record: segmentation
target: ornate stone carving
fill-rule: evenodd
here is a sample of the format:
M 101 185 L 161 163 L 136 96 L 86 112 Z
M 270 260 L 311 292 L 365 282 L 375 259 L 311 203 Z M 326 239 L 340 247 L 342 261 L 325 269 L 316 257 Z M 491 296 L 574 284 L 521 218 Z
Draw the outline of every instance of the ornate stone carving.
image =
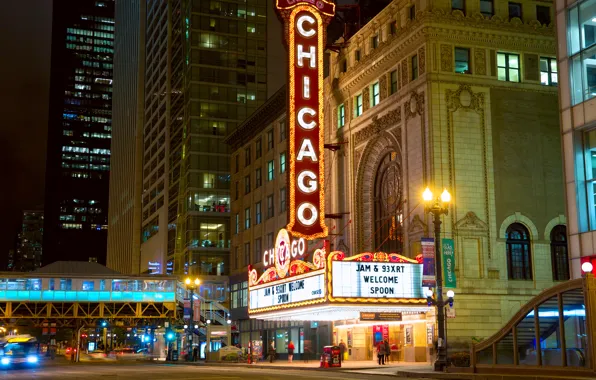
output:
M 346 100 L 344 108 L 345 116 L 345 123 L 346 125 L 350 122 L 352 113 L 353 102 L 351 98 L 350 98 Z
M 473 93 L 470 86 L 471 85 L 463 84 L 456 90 L 447 90 L 446 95 L 447 107 L 450 112 L 455 112 L 458 108 L 469 109 L 479 112 L 484 110 L 484 93 Z
M 369 86 L 367 86 L 363 88 L 362 93 L 363 111 L 365 111 L 369 109 L 370 107 L 370 90 Z
M 359 148 L 361 149 L 356 149 L 354 152 L 354 167 L 357 168 L 359 164 L 364 148 Z
M 486 75 L 486 50 L 484 49 L 478 48 L 474 48 L 474 73 L 478 75 Z
M 374 136 L 379 134 L 384 131 L 401 122 L 401 108 L 399 107 L 378 118 L 378 116 L 373 116 L 372 121 L 370 125 L 357 132 L 354 136 L 354 142 L 356 146 Z M 397 130 L 398 141 L 401 141 L 401 129 Z
M 421 75 L 425 73 L 426 65 L 425 67 L 426 62 L 425 51 L 425 46 L 422 46 L 418 51 L 418 59 L 419 71 L 419 75 Z
M 388 75 L 390 74 L 385 74 L 387 75 L 384 75 L 379 78 L 380 88 L 380 97 L 381 101 L 388 97 Z
M 440 49 L 441 71 L 444 71 L 449 72 L 453 71 L 453 53 L 452 46 L 450 45 L 441 44 Z
M 404 111 L 406 119 L 407 120 L 418 115 L 422 115 L 424 110 L 424 104 L 425 102 L 424 97 L 424 93 L 417 93 L 413 90 L 410 94 L 410 99 L 404 103 Z M 424 123 L 421 124 L 424 125 Z
M 332 120 L 333 130 L 337 130 L 338 124 L 338 112 L 337 108 L 334 108 L 333 111 Z
M 400 88 L 401 88 L 406 85 L 409 81 L 408 80 L 408 72 L 409 74 L 408 65 L 408 59 L 404 59 L 402 62 L 401 67 L 401 79 Z
M 428 230 L 428 227 L 426 223 L 422 220 L 418 214 L 414 215 L 414 216 L 409 224 L 408 233 L 413 234 L 423 232 L 425 235 Z
M 474 212 L 471 211 L 466 214 L 463 218 L 456 222 L 455 227 L 457 230 L 478 231 L 488 231 L 488 226 L 485 222 L 478 218 Z

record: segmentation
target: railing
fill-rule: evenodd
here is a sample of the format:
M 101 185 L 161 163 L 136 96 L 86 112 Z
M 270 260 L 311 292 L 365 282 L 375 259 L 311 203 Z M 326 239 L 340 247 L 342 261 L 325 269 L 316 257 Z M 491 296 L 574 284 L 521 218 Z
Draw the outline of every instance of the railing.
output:
M 471 367 L 476 372 L 522 373 L 526 371 L 533 374 L 543 371 L 553 375 L 558 371 L 563 374 L 568 374 L 571 370 L 576 376 L 592 373 L 593 365 L 589 359 L 588 338 L 584 335 L 590 330 L 588 292 L 586 281 L 594 282 L 594 277 L 590 275 L 589 278 L 572 280 L 557 285 L 542 292 L 521 308 L 502 329 L 491 337 L 473 346 L 471 352 Z

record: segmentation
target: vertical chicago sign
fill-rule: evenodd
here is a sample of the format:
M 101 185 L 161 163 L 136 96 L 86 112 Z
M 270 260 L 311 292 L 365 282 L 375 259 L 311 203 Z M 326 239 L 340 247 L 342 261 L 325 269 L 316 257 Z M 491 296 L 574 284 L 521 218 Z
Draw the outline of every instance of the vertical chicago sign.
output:
M 292 235 L 309 240 L 326 237 L 328 232 L 325 224 L 324 195 L 324 125 L 323 102 L 323 57 L 326 39 L 325 28 L 335 13 L 335 4 L 324 0 L 276 0 L 277 9 L 284 22 L 285 36 L 289 54 L 288 107 L 289 131 L 289 221 L 287 229 Z

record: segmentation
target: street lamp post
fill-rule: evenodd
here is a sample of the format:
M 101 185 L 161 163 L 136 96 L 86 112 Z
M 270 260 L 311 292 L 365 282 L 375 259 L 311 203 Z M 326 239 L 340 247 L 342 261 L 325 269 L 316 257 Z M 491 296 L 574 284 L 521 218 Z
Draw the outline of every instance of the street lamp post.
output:
M 190 292 L 190 315 L 189 328 L 190 332 L 188 342 L 187 356 L 187 360 L 189 361 L 193 360 L 192 350 L 193 340 L 193 332 L 192 328 L 194 324 L 193 319 L 193 315 L 194 309 L 193 305 L 194 297 L 194 290 L 200 286 L 200 280 L 196 277 L 193 282 L 188 276 L 185 280 L 186 287 Z
M 432 191 L 427 187 L 423 194 L 423 199 L 425 203 L 425 211 L 433 216 L 435 240 L 435 265 L 436 275 L 437 299 L 433 303 L 437 305 L 438 333 L 437 358 L 434 364 L 435 371 L 443 371 L 446 366 L 445 333 L 445 315 L 442 284 L 442 262 L 440 245 L 441 219 L 441 215 L 447 215 L 449 205 L 451 201 L 451 195 L 445 188 L 440 197 L 434 197 Z

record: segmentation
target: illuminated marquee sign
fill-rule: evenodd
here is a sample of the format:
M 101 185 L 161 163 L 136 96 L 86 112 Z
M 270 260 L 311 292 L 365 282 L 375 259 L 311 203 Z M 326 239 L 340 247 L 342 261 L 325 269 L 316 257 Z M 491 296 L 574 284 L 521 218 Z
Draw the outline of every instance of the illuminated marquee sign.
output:
M 336 5 L 325 0 L 277 0 L 277 9 L 283 20 L 289 55 L 288 119 L 289 118 L 289 221 L 287 229 L 292 235 L 310 240 L 326 237 L 328 232 L 325 223 L 324 196 L 324 125 L 323 102 L 323 59 L 325 40 L 325 27 L 334 15 Z
M 272 307 L 289 304 L 292 304 L 324 298 L 325 294 L 325 280 L 324 273 L 323 272 L 307 277 L 303 277 L 268 286 L 261 287 L 256 289 L 251 289 L 249 293 L 250 304 L 250 308 L 254 310 L 259 309 Z
M 422 264 L 417 260 L 410 259 L 394 253 L 385 253 L 381 252 L 360 254 L 346 259 L 342 252 L 334 251 L 329 256 L 327 265 L 328 277 L 329 299 L 334 302 L 393 303 L 421 303 L 426 302 L 422 286 Z

